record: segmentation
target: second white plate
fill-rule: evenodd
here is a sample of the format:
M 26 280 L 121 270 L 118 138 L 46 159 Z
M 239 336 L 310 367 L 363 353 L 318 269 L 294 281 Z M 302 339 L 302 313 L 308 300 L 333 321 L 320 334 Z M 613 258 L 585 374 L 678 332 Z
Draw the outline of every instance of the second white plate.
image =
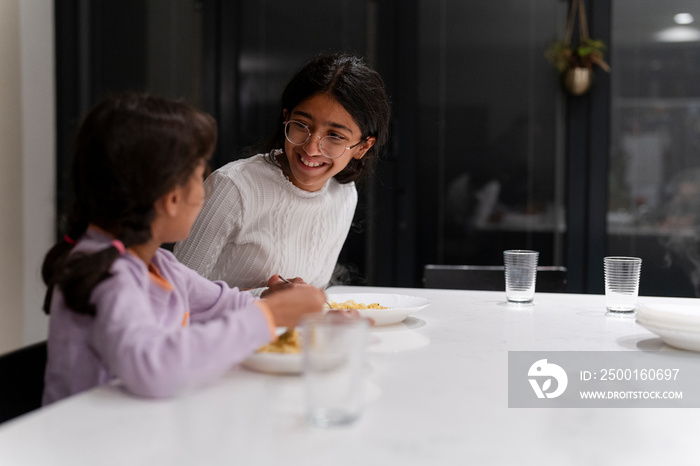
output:
M 361 316 L 373 319 L 375 326 L 382 326 L 396 324 L 402 321 L 412 314 L 421 310 L 430 304 L 430 300 L 420 297 L 406 295 L 382 293 L 352 293 L 348 294 L 328 294 L 328 300 L 333 302 L 342 303 L 349 300 L 355 301 L 356 303 L 368 305 L 374 303 L 376 303 L 388 309 L 357 309 Z
M 658 335 L 667 345 L 681 349 L 700 352 L 700 306 L 695 303 L 640 303 L 636 315 L 637 323 Z
M 680 349 L 700 352 L 700 332 L 696 330 L 684 330 L 676 328 L 671 328 L 648 322 L 642 322 L 638 320 L 638 323 L 660 337 L 663 342 L 670 346 Z

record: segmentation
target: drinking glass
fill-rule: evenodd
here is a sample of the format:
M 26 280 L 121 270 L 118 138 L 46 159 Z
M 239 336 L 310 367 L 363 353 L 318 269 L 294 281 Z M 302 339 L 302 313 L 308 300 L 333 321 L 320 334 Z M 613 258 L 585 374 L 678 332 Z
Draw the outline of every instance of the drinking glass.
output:
M 309 316 L 303 319 L 301 324 L 303 341 L 302 349 L 303 361 L 303 372 L 307 419 L 312 424 L 324 428 L 353 422 L 360 416 L 364 403 L 363 382 L 364 368 L 369 330 L 369 323 L 366 319 L 352 318 L 344 316 L 327 314 Z
M 530 250 L 507 250 L 503 253 L 504 259 L 506 294 L 507 301 L 511 303 L 523 304 L 532 303 L 534 298 L 538 258 L 539 252 Z
M 604 258 L 605 289 L 607 310 L 612 313 L 630 313 L 636 310 L 642 259 L 634 257 L 610 256 Z

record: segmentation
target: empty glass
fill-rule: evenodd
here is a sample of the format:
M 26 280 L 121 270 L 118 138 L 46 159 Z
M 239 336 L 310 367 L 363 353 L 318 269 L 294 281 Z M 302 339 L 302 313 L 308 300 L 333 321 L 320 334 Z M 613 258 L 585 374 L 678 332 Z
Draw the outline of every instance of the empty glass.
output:
M 310 316 L 302 319 L 303 355 L 303 371 L 306 401 L 306 410 L 307 418 L 311 424 L 321 427 L 327 427 L 351 423 L 359 417 L 364 405 L 364 385 L 363 374 L 369 330 L 369 322 L 364 319 L 327 314 Z
M 606 306 L 608 311 L 612 313 L 630 313 L 635 311 L 637 302 L 642 258 L 630 257 L 618 257 L 604 257 L 604 264 Z
M 511 303 L 523 304 L 532 303 L 534 298 L 538 257 L 539 253 L 537 251 L 525 250 L 505 250 L 504 256 L 506 294 L 507 301 Z

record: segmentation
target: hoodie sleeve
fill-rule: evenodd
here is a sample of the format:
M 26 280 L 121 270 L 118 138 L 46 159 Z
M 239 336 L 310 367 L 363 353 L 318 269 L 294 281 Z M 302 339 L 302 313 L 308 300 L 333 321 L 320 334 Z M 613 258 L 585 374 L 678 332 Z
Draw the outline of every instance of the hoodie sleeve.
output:
M 244 359 L 256 349 L 272 339 L 270 325 L 265 313 L 250 295 L 228 288 L 224 283 L 212 283 L 198 277 L 204 287 L 191 298 L 192 318 L 189 326 L 173 325 L 180 317 L 174 317 L 167 303 L 154 305 L 147 286 L 127 270 L 115 270 L 112 276 L 99 284 L 94 290 L 91 298 L 98 310 L 91 343 L 111 374 L 121 379 L 127 390 L 137 395 L 156 398 L 172 396 L 191 386 L 198 385 L 216 378 Z

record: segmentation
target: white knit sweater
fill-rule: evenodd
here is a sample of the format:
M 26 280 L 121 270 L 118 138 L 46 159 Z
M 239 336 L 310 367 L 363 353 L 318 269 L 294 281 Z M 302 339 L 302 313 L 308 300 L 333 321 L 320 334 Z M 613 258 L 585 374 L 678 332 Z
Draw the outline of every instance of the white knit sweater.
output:
M 174 253 L 181 262 L 212 280 L 222 280 L 241 289 L 264 287 L 272 274 L 278 274 L 286 278 L 301 277 L 308 283 L 320 287 L 327 286 L 342 247 L 349 231 L 357 202 L 357 193 L 354 183 L 340 184 L 332 177 L 319 192 L 307 192 L 293 185 L 278 167 L 268 162 L 261 153 L 251 158 L 234 161 L 216 170 L 205 180 L 206 200 L 188 238 L 175 245 Z

